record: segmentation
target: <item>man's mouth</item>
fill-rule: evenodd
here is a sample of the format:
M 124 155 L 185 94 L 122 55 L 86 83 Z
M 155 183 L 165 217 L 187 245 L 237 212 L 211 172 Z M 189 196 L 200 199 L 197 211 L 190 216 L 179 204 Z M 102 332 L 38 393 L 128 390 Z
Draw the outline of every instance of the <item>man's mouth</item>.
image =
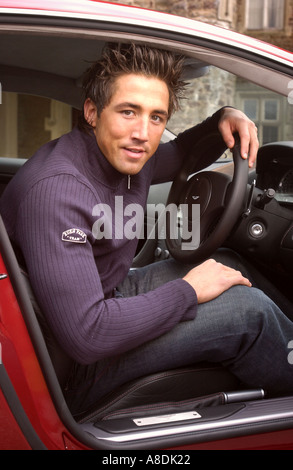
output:
M 134 158 L 138 158 L 145 154 L 145 149 L 141 148 L 136 148 L 124 147 L 124 149 L 130 157 Z

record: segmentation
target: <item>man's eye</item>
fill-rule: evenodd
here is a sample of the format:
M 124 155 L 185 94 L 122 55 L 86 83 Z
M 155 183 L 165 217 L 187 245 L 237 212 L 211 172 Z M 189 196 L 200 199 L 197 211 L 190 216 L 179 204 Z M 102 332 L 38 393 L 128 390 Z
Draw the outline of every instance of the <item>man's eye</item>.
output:
M 157 123 L 161 123 L 163 121 L 162 117 L 158 115 L 154 115 L 152 118 L 153 121 Z
M 130 116 L 133 115 L 133 111 L 131 110 L 123 110 L 122 113 L 123 114 L 126 116 Z

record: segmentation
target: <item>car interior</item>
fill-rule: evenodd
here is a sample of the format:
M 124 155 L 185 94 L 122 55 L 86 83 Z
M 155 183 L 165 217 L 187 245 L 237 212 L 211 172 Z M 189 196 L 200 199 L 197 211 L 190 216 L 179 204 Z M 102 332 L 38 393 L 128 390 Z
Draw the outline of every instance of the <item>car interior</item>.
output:
M 199 194 L 203 201 L 210 194 L 215 195 L 204 230 L 204 240 L 194 252 L 192 261 L 198 262 L 209 256 L 219 247 L 235 250 L 249 261 L 268 281 L 281 291 L 284 307 L 292 316 L 293 233 L 293 135 L 289 129 L 286 135 L 281 117 L 288 112 L 286 93 L 289 77 L 272 70 L 267 76 L 266 88 L 261 88 L 265 76 L 259 72 L 264 64 L 254 64 L 246 58 L 200 45 L 186 48 L 186 79 L 192 83 L 191 95 L 197 100 L 202 93 L 201 87 L 209 87 L 208 77 L 222 81 L 221 68 L 223 62 L 226 84 L 231 78 L 237 85 L 237 92 L 230 97 L 229 106 L 239 105 L 260 123 L 262 117 L 261 112 L 267 113 L 266 125 L 261 126 L 261 144 L 256 167 L 250 170 L 239 155 L 239 146 L 229 153 L 218 135 L 214 135 L 191 150 L 187 164 L 173 184 L 154 185 L 150 190 L 149 202 L 155 204 L 187 200 L 192 203 L 191 197 L 200 181 L 207 182 L 208 191 Z M 135 448 L 171 446 L 254 433 L 288 428 L 292 426 L 293 412 L 293 397 L 269 397 L 263 389 L 249 389 L 220 364 L 203 363 L 142 377 L 119 388 L 97 402 L 94 408 L 77 417 L 72 417 L 65 402 L 62 391 L 72 361 L 52 336 L 32 291 L 27 273 L 19 264 L 1 219 L 1 252 L 57 411 L 68 428 L 78 439 L 93 448 Z M 65 29 L 60 24 L 39 26 L 32 21 L 29 33 L 23 32 L 19 24 L 0 29 L 0 71 L 3 101 L 17 97 L 18 108 L 14 111 L 19 125 L 27 128 L 28 111 L 43 110 L 38 104 L 31 108 L 22 97 L 33 96 L 46 101 L 47 111 L 52 102 L 63 103 L 70 112 L 69 130 L 74 124 L 81 105 L 81 77 L 90 62 L 96 59 L 109 37 L 109 31 L 99 31 L 93 28 Z M 173 256 L 185 262 L 187 254 L 167 235 L 158 232 L 155 237 L 141 238 L 132 269 Z M 2 143 L 0 158 L 0 195 L 18 170 L 35 149 L 33 145 L 26 145 L 18 127 L 16 132 L 19 138 L 17 149 Z M 176 121 L 171 122 L 163 137 L 165 142 L 181 131 L 180 125 L 194 124 L 218 109 L 221 103 L 211 97 L 195 110 L 192 118 L 183 110 Z M 43 140 L 55 136 L 57 113 L 53 123 L 51 111 L 33 120 L 38 121 L 46 116 L 47 130 Z M 145 218 L 145 234 L 157 229 L 158 218 L 157 214 Z M 113 32 L 111 40 L 134 40 L 135 34 Z M 9 105 L 0 109 L 0 113 L 13 109 Z M 33 139 L 29 131 L 26 140 Z M 41 143 L 33 138 L 36 147 Z M 254 84 L 248 79 L 253 74 Z

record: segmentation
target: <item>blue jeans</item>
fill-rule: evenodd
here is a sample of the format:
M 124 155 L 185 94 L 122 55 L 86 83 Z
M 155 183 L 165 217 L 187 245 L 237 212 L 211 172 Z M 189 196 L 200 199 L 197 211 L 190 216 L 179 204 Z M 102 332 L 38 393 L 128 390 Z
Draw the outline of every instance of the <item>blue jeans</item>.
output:
M 135 349 L 116 357 L 111 357 L 88 366 L 76 365 L 65 394 L 69 407 L 74 414 L 87 409 L 108 392 L 138 377 L 203 361 L 217 362 L 222 364 L 247 385 L 253 387 L 261 387 L 272 393 L 286 393 L 293 392 L 293 366 L 288 359 L 289 354 L 288 343 L 293 340 L 293 323 L 276 305 L 271 299 L 256 287 L 234 286 L 212 301 L 199 305 L 195 320 L 180 323 L 166 334 Z M 118 287 L 119 295 L 126 297 L 146 292 L 170 280 L 183 276 L 191 267 L 169 260 L 131 271 L 123 283 Z M 226 264 L 241 270 L 246 277 L 251 277 L 237 255 L 219 251 L 214 258 Z

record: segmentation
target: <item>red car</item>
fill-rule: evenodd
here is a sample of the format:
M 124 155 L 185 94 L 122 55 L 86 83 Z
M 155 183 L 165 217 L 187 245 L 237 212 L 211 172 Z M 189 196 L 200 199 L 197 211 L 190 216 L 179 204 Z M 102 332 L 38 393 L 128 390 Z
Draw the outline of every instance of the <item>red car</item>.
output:
M 217 161 L 205 170 L 215 175 L 215 192 L 223 180 L 234 183 L 233 203 L 221 208 L 225 215 L 225 227 L 221 218 L 211 236 L 211 247 L 228 246 L 245 256 L 279 288 L 287 299 L 292 301 L 293 245 L 293 54 L 256 40 L 221 28 L 166 14 L 119 5 L 80 0 L 66 1 L 0 0 L 0 80 L 1 84 L 0 129 L 0 189 L 1 193 L 22 164 L 43 143 L 72 129 L 81 103 L 80 78 L 90 62 L 96 59 L 106 41 L 140 42 L 182 53 L 186 56 L 186 78 L 190 82 L 188 96 L 181 110 L 169 123 L 163 139 L 170 139 L 181 130 L 202 120 L 223 105 L 231 105 L 242 109 L 258 126 L 261 145 L 256 168 L 237 177 L 237 169 L 233 175 L 232 159 L 238 157 L 225 151 Z M 55 360 L 50 353 L 34 308 L 28 282 L 21 271 L 1 218 L 0 221 L 0 449 L 45 449 L 154 450 L 147 454 L 150 463 L 171 463 L 190 463 L 189 449 L 293 449 L 293 396 L 267 397 L 262 390 L 246 390 L 225 368 L 212 364 L 200 364 L 139 379 L 118 390 L 102 401 L 92 413 L 78 422 L 70 414 L 61 390 L 62 370 L 57 371 L 57 366 L 66 367 Z M 156 236 L 142 241 L 133 264 L 139 266 L 171 255 L 178 256 L 177 250 L 169 240 Z M 156 205 L 167 200 L 170 184 L 151 187 L 149 202 Z M 197 152 L 211 156 L 215 149 L 206 141 Z M 288 344 L 288 361 L 293 364 L 293 338 Z M 206 397 L 221 397 L 213 407 Z M 163 454 L 153 449 L 174 449 Z M 148 229 L 155 221 L 145 218 Z M 104 458 L 114 458 L 114 453 Z

